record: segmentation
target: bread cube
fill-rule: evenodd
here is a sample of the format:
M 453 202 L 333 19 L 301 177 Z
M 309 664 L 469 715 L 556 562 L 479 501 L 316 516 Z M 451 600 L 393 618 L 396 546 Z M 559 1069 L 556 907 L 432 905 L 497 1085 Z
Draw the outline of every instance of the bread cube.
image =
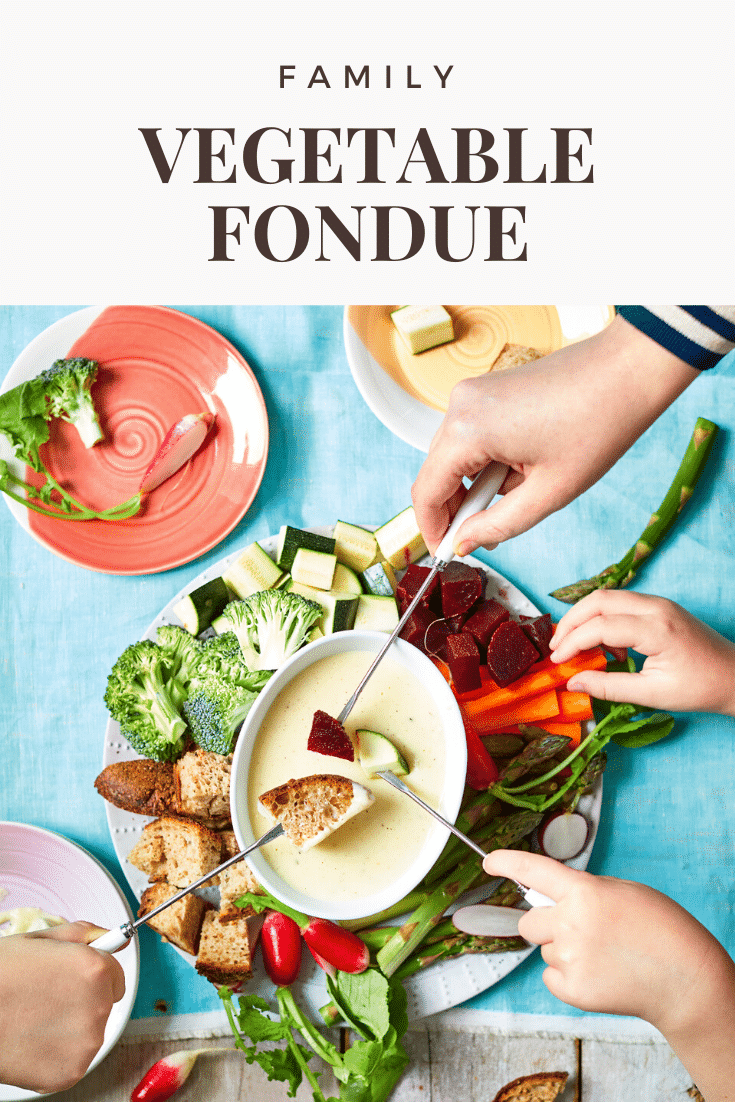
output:
M 164 941 L 170 942 L 189 954 L 196 955 L 199 945 L 200 934 L 205 912 L 212 907 L 195 894 L 191 893 L 164 910 L 148 923 L 152 929 L 159 933 Z M 179 888 L 166 882 L 156 882 L 143 893 L 137 917 L 142 917 L 176 894 Z
M 216 985 L 242 983 L 252 977 L 252 958 L 247 919 L 240 917 L 236 921 L 220 922 L 218 912 L 211 910 L 204 916 L 196 965 L 196 970 Z

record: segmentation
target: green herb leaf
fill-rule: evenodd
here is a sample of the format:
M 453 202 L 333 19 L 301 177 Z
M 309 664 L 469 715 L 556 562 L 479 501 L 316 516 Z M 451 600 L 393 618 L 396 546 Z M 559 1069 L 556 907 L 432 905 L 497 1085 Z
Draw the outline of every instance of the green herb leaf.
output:
M 341 1009 L 348 1008 L 351 1018 L 361 1022 L 364 1027 L 358 1031 L 363 1034 L 366 1028 L 378 1042 L 383 1039 L 390 1025 L 390 1015 L 389 1006 L 391 991 L 389 981 L 378 969 L 370 968 L 358 975 L 339 971 L 336 978 L 337 1002 Z
M 257 893 L 246 892 L 235 901 L 235 905 L 242 908 L 251 905 L 257 914 L 267 910 L 273 910 L 291 917 L 302 929 L 309 924 L 309 917 L 283 903 L 266 892 Z
M 652 744 L 668 736 L 674 727 L 674 718 L 666 713 L 657 713 L 634 723 L 629 723 L 624 731 L 618 732 L 612 735 L 612 739 L 617 745 L 627 748 L 637 748 Z

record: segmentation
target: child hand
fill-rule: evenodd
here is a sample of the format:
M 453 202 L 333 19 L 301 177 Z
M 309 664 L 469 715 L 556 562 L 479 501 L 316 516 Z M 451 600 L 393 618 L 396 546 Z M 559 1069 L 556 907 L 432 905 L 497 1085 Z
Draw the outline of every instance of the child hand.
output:
M 497 850 L 488 855 L 482 864 L 489 875 L 510 877 L 555 899 L 555 907 L 534 907 L 519 921 L 519 933 L 530 942 L 541 945 L 541 954 L 548 966 L 542 977 L 548 989 L 557 998 L 583 1010 L 637 1016 L 650 1022 L 668 1037 L 680 1033 L 718 1001 L 715 992 L 727 976 L 731 987 L 735 984 L 735 966 L 717 941 L 696 919 L 668 897 L 642 884 L 584 873 L 537 854 Z
M 715 632 L 675 603 L 663 598 L 625 591 L 599 590 L 578 601 L 562 618 L 551 641 L 553 662 L 563 662 L 583 650 L 599 645 L 607 647 L 628 647 L 647 656 L 640 673 L 590 671 L 575 675 L 568 684 L 569 690 L 586 692 L 600 699 L 630 702 L 646 707 L 682 711 L 715 712 L 735 716 L 735 644 Z
M 83 1076 L 103 1042 L 106 1022 L 113 1005 L 123 997 L 125 985 L 122 967 L 109 954 L 87 947 L 103 931 L 89 923 L 75 922 L 37 933 L 12 935 L 0 939 L 0 1082 L 41 1092 L 53 1092 L 69 1088 Z

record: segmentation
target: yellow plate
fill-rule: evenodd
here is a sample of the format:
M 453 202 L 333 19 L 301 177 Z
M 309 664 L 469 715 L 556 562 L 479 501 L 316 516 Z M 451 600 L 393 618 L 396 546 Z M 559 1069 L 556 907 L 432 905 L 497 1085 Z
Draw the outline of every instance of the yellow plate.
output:
M 544 355 L 605 328 L 614 315 L 614 307 L 566 307 L 531 305 L 514 306 L 458 305 L 445 307 L 452 317 L 455 336 L 454 341 L 416 355 L 410 353 L 397 334 L 389 314 L 399 306 L 391 305 L 367 306 L 347 306 L 347 320 L 371 357 L 408 396 L 441 412 L 446 412 L 451 388 L 462 379 L 484 374 L 491 370 L 506 343 L 530 346 Z

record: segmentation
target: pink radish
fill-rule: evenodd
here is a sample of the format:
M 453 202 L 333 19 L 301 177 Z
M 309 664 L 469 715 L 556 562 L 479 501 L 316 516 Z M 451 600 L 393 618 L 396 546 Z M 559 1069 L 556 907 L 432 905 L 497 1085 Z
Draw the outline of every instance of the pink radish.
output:
M 342 971 L 350 973 L 359 973 L 366 970 L 370 962 L 369 950 L 363 941 L 355 934 L 325 919 L 311 918 L 306 925 L 301 927 L 303 937 L 315 958 L 321 957 L 329 964 Z
M 498 938 L 518 936 L 518 923 L 521 917 L 527 912 L 521 909 L 485 904 L 477 904 L 459 908 L 452 916 L 452 922 L 458 930 L 471 935 Z
M 131 1094 L 131 1102 L 165 1102 L 183 1085 L 193 1068 L 198 1056 L 226 1051 L 236 1051 L 233 1047 L 210 1049 L 184 1050 L 173 1053 L 157 1061 L 146 1073 Z
M 333 978 L 336 978 L 337 969 L 312 948 L 307 946 L 312 957 L 319 967 Z
M 151 492 L 180 469 L 200 447 L 214 422 L 215 415 L 209 412 L 186 415 L 170 428 L 157 451 L 140 484 L 140 491 L 144 493 Z
M 261 939 L 261 951 L 266 972 L 273 983 L 277 986 L 288 986 L 297 978 L 301 963 L 301 934 L 297 923 L 287 915 L 273 911 L 268 913 L 262 926 Z
M 538 830 L 538 843 L 543 854 L 559 861 L 569 860 L 577 856 L 585 847 L 589 833 L 589 823 L 579 812 L 568 812 L 560 811 L 548 817 Z

